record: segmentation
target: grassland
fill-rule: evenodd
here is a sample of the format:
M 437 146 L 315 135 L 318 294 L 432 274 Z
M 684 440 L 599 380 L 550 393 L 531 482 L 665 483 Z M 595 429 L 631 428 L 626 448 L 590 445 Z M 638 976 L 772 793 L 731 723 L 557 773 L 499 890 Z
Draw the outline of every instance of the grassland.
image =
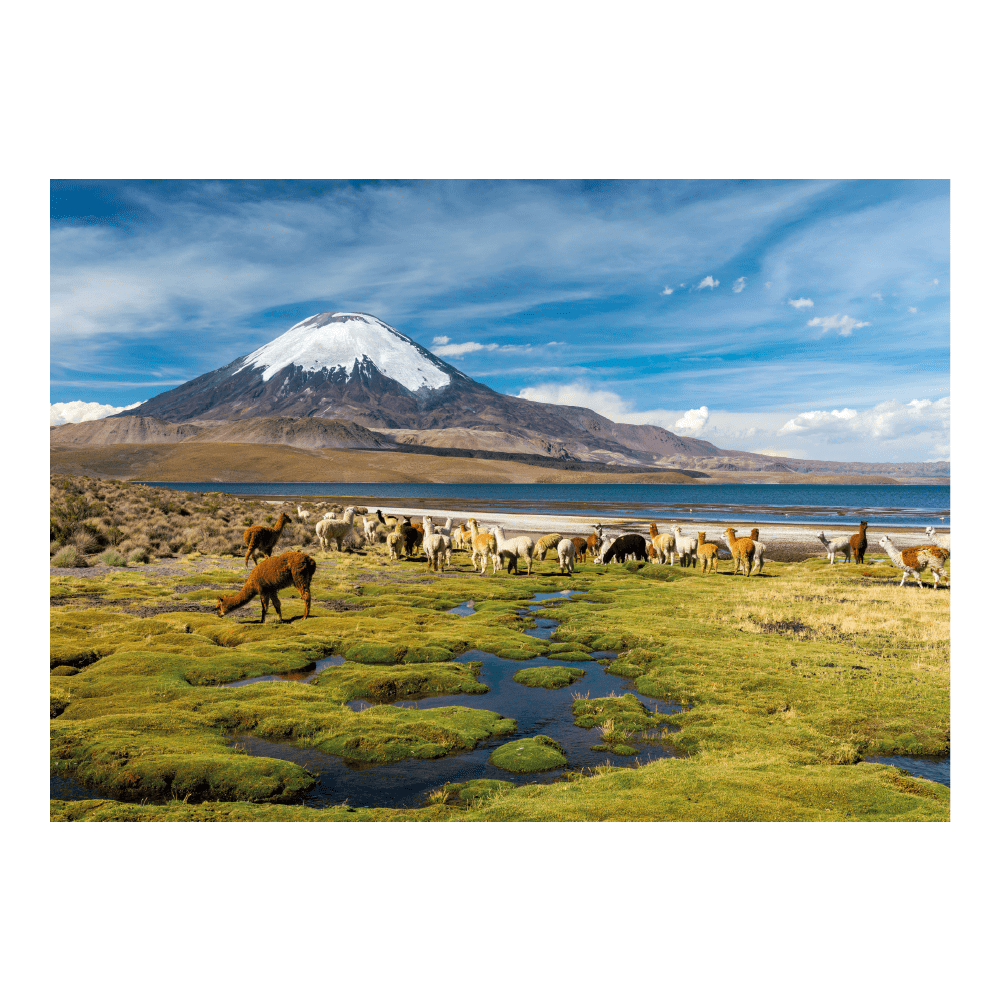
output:
M 422 560 L 389 561 L 383 547 L 358 553 L 322 553 L 292 534 L 289 547 L 309 549 L 318 563 L 309 620 L 293 592 L 283 606 L 288 622 L 216 617 L 214 595 L 238 588 L 246 576 L 238 543 L 254 505 L 214 495 L 192 495 L 74 478 L 53 486 L 53 551 L 72 543 L 119 528 L 121 550 L 134 551 L 140 530 L 150 542 L 147 560 L 90 576 L 53 575 L 50 654 L 51 771 L 95 789 L 94 800 L 51 803 L 53 820 L 221 821 L 716 820 L 948 820 L 949 789 L 861 759 L 870 754 L 943 754 L 949 751 L 949 590 L 898 586 L 899 572 L 885 565 L 829 565 L 825 560 L 766 564 L 763 576 L 734 576 L 727 561 L 714 576 L 681 567 L 580 565 L 571 585 L 583 593 L 545 612 L 560 623 L 549 642 L 524 634 L 530 622 L 516 615 L 536 591 L 567 587 L 553 562 L 531 576 L 475 575 L 467 554 L 455 553 L 452 571 L 433 575 Z M 632 735 L 658 725 L 635 699 L 587 699 L 585 691 L 566 691 L 567 709 L 609 749 L 609 764 L 586 774 L 566 771 L 558 782 L 524 786 L 501 781 L 451 784 L 431 794 L 422 809 L 307 808 L 296 804 L 316 780 L 293 763 L 248 755 L 227 736 L 236 732 L 293 742 L 368 764 L 462 753 L 486 741 L 502 745 L 514 735 L 516 723 L 491 712 L 458 706 L 419 710 L 386 704 L 405 698 L 482 691 L 474 665 L 452 660 L 472 648 L 519 661 L 560 652 L 620 651 L 608 669 L 633 683 L 639 694 L 685 704 L 662 736 L 684 754 L 638 767 L 619 767 L 615 753 Z M 226 689 L 222 683 L 300 669 L 334 653 L 347 659 L 309 685 L 280 681 Z M 473 598 L 476 613 L 460 619 L 445 610 Z M 376 704 L 360 713 L 345 704 L 358 697 Z

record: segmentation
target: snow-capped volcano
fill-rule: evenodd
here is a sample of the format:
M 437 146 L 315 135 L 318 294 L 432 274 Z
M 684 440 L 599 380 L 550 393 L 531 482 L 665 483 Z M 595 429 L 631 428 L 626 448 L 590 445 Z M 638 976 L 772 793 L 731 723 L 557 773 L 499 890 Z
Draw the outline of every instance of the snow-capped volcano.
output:
M 384 376 L 397 382 L 409 390 L 439 389 L 451 383 L 451 376 L 438 359 L 412 340 L 375 317 L 362 313 L 328 312 L 314 315 L 298 323 L 285 333 L 245 357 L 237 372 L 247 368 L 261 370 L 262 381 L 267 382 L 290 365 L 308 373 L 340 370 L 349 382 L 356 363 L 363 367 L 366 359 Z

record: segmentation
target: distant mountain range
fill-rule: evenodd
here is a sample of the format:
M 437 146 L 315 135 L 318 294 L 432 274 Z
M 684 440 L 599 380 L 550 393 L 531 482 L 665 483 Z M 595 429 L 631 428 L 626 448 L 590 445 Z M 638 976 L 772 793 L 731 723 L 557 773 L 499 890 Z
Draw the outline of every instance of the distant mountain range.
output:
M 682 468 L 704 471 L 818 472 L 828 474 L 859 472 L 920 476 L 948 476 L 949 463 L 867 464 L 797 460 L 722 449 L 706 441 L 679 436 L 655 425 L 618 424 L 586 408 L 540 403 L 500 394 L 473 380 L 389 325 L 365 313 L 316 313 L 253 352 L 160 395 L 117 417 L 51 428 L 51 444 L 73 447 L 188 442 L 229 442 L 288 445 L 306 449 L 339 448 L 370 450 L 384 449 L 478 456 L 531 456 L 536 464 L 590 463 L 651 469 Z

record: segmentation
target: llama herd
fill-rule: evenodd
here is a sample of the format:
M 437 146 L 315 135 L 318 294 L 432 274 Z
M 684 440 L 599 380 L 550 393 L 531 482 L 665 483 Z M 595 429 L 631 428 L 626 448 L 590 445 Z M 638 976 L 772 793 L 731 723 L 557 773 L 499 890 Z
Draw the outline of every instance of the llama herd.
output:
M 453 551 L 468 551 L 475 571 L 484 577 L 491 566 L 494 575 L 504 569 L 516 575 L 519 562 L 524 564 L 527 575 L 554 550 L 561 574 L 574 574 L 577 561 L 585 563 L 588 555 L 596 565 L 637 561 L 694 567 L 704 574 L 718 571 L 720 545 L 706 541 L 706 531 L 698 531 L 696 539 L 674 524 L 668 532 L 661 532 L 655 522 L 649 522 L 649 541 L 636 532 L 613 535 L 598 523 L 588 537 L 546 533 L 536 541 L 526 534 L 508 538 L 501 524 L 482 528 L 474 517 L 455 528 L 451 517 L 440 527 L 426 514 L 421 519 L 384 515 L 380 509 L 370 518 L 366 507 L 349 506 L 340 513 L 328 511 L 314 527 L 322 551 L 361 548 L 385 543 L 390 561 L 422 553 L 432 571 L 442 572 L 451 567 Z M 244 531 L 245 568 L 252 557 L 255 566 L 240 593 L 221 595 L 216 606 L 220 616 L 259 597 L 262 604 L 261 623 L 271 602 L 282 622 L 277 590 L 295 585 L 305 603 L 305 618 L 310 608 L 309 586 L 317 565 L 312 558 L 296 551 L 270 556 L 291 516 L 282 511 L 273 527 L 254 525 Z M 903 572 L 901 587 L 911 575 L 922 589 L 921 572 L 930 569 L 936 590 L 942 576 L 949 576 L 943 565 L 950 557 L 950 536 L 939 536 L 932 527 L 926 528 L 927 544 L 898 549 L 886 535 L 878 541 L 893 564 Z M 756 527 L 746 536 L 739 537 L 731 526 L 725 530 L 734 576 L 763 572 L 765 546 Z M 858 532 L 828 539 L 823 531 L 816 536 L 834 565 L 841 553 L 845 563 L 863 564 L 867 547 L 867 521 L 861 521 Z M 299 520 L 307 521 L 310 512 L 298 506 Z

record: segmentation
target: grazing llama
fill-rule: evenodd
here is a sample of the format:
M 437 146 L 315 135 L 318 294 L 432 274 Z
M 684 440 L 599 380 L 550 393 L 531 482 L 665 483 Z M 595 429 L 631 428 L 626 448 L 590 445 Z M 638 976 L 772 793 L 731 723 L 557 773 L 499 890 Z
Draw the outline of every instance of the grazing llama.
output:
M 432 520 L 429 516 L 424 516 L 423 523 L 424 533 L 423 531 L 422 547 L 430 568 L 439 572 L 443 572 L 445 563 L 450 567 L 451 559 L 450 531 L 446 534 L 435 532 Z
M 735 564 L 733 574 L 738 574 L 742 567 L 744 576 L 749 577 L 751 570 L 751 562 L 754 556 L 755 543 L 749 536 L 737 538 L 732 527 L 728 527 L 726 531 L 730 550 Z
M 557 546 L 557 552 L 560 570 L 560 574 L 565 572 L 571 575 L 575 572 L 575 559 L 577 550 L 573 539 L 561 539 Z
M 698 533 L 698 546 L 696 551 L 697 565 L 701 567 L 703 575 L 710 570 L 718 573 L 718 545 L 705 542 L 706 532 L 703 531 Z
M 574 546 L 575 552 L 575 559 L 577 559 L 584 563 L 586 562 L 586 556 L 588 548 L 587 540 L 581 537 L 572 537 L 571 540 Z
M 847 536 L 843 536 L 837 537 L 828 541 L 822 531 L 816 536 L 828 551 L 831 566 L 836 562 L 836 555 L 839 551 L 844 554 L 845 562 L 849 563 L 851 558 L 851 537 Z
M 867 548 L 867 538 L 866 531 L 868 523 L 861 520 L 860 525 L 859 532 L 850 536 L 850 545 L 855 564 L 863 564 L 864 560 L 864 556 Z
M 283 622 L 278 594 L 279 589 L 295 586 L 305 604 L 303 619 L 308 618 L 310 609 L 310 586 L 317 564 L 310 556 L 297 551 L 293 551 L 264 559 L 254 567 L 240 592 L 233 594 L 223 594 L 217 600 L 217 614 L 221 616 L 250 602 L 254 597 L 259 596 L 262 608 L 260 623 L 264 622 L 269 602 L 273 603 L 279 622 Z
M 534 544 L 529 536 L 519 536 L 508 540 L 505 536 L 502 526 L 496 525 L 493 530 L 497 543 L 497 550 L 502 564 L 505 557 L 507 561 L 507 572 L 517 574 L 517 562 L 519 557 L 524 560 L 527 566 L 527 575 L 530 576 L 533 559 L 532 553 Z
M 533 554 L 533 559 L 544 561 L 549 550 L 557 550 L 558 545 L 563 537 L 560 533 L 550 533 L 539 538 L 534 547 Z
M 904 585 L 908 575 L 912 575 L 922 589 L 921 570 L 930 569 L 934 579 L 934 586 L 937 590 L 941 575 L 948 576 L 943 566 L 950 556 L 949 550 L 936 546 L 922 546 L 910 547 L 899 550 L 893 545 L 887 536 L 883 536 L 878 542 L 889 556 L 895 566 L 904 571 L 900 586 Z
M 607 542 L 599 554 L 594 560 L 594 564 L 609 564 L 613 562 L 625 563 L 629 558 L 638 561 L 646 562 L 647 558 L 646 540 L 640 535 L 633 533 L 628 533 L 612 541 Z
M 257 525 L 250 526 L 244 531 L 243 541 L 247 548 L 245 559 L 245 568 L 247 565 L 252 555 L 256 566 L 258 562 L 257 553 L 259 552 L 269 558 L 277 542 L 285 525 L 291 522 L 291 518 L 283 511 L 279 516 L 273 528 Z

